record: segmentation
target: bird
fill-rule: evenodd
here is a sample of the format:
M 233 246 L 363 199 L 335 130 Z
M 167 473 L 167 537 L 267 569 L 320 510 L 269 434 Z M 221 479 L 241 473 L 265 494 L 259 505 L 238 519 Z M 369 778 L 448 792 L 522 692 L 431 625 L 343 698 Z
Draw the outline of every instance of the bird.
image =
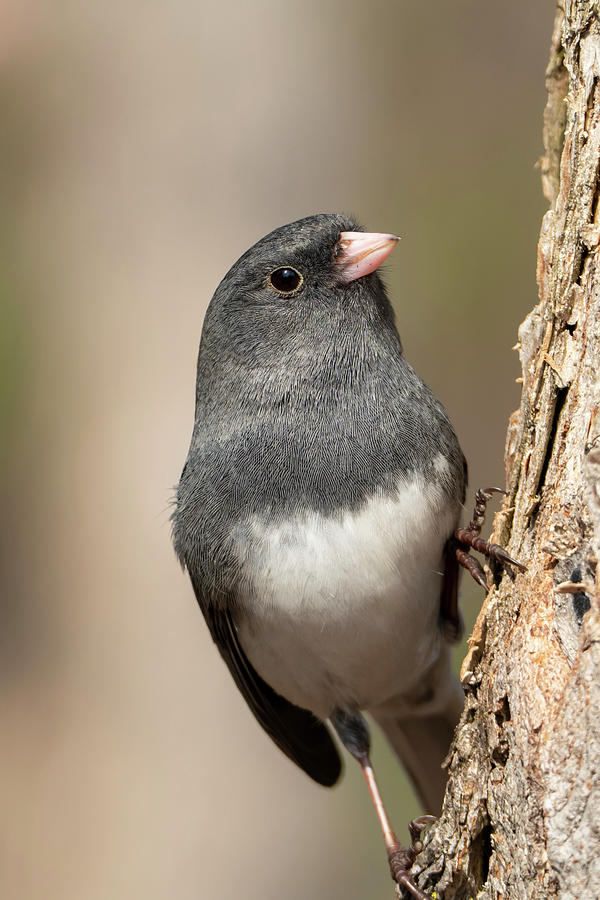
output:
M 393 311 L 379 269 L 400 240 L 390 233 L 368 232 L 349 215 L 319 213 L 278 227 L 254 244 L 235 262 L 217 287 L 205 314 L 198 356 L 194 424 L 189 451 L 177 489 L 172 525 L 175 551 L 189 578 L 214 642 L 252 713 L 277 746 L 313 780 L 329 788 L 339 780 L 342 764 L 333 733 L 361 766 L 381 825 L 393 879 L 417 898 L 427 898 L 410 873 L 427 815 L 411 822 L 412 846 L 403 848 L 391 827 L 373 771 L 366 711 L 383 731 L 407 771 L 426 811 L 440 813 L 446 780 L 442 766 L 463 707 L 464 693 L 450 663 L 450 646 L 462 629 L 457 604 L 458 567 L 464 564 L 481 584 L 486 584 L 482 568 L 469 551 L 472 545 L 502 561 L 517 562 L 478 536 L 488 492 L 478 492 L 480 516 L 460 531 L 468 467 L 446 410 L 405 358 Z

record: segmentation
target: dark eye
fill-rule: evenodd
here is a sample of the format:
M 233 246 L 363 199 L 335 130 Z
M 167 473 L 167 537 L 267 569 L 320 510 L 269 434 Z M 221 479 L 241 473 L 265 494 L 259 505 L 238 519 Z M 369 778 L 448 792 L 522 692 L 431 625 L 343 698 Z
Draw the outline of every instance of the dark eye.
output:
M 268 277 L 271 286 L 280 293 L 288 294 L 297 290 L 302 283 L 303 279 L 301 273 L 290 267 L 283 267 L 277 269 L 270 273 Z

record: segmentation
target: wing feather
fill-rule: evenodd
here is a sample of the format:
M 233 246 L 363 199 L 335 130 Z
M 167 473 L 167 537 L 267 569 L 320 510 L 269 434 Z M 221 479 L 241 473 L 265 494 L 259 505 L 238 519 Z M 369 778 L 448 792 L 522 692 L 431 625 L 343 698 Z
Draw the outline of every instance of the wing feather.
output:
M 198 586 L 194 582 L 194 590 L 212 636 L 237 686 L 258 722 L 281 750 L 313 779 L 321 785 L 328 786 L 335 784 L 341 773 L 341 762 L 339 754 L 328 728 L 309 711 L 296 706 L 277 693 L 257 672 L 248 659 L 240 643 L 230 604 L 216 605 L 205 600 Z

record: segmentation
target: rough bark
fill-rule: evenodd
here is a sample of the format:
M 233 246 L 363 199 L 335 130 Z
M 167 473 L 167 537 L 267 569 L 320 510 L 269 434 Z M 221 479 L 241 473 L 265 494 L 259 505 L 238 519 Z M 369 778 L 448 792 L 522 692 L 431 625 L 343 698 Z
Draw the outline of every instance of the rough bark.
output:
M 529 567 L 525 574 L 492 573 L 494 582 L 476 623 L 462 671 L 467 703 L 449 760 L 449 781 L 443 816 L 432 829 L 418 863 L 420 886 L 442 898 L 572 898 L 592 900 L 600 896 L 600 611 L 597 562 L 600 551 L 600 273 L 599 263 L 600 223 L 598 173 L 600 150 L 600 4 L 586 0 L 563 0 L 557 12 L 547 73 L 548 97 L 544 120 L 543 189 L 551 205 L 542 222 L 538 253 L 539 302 L 519 328 L 519 344 L 523 381 L 521 405 L 509 423 L 506 448 L 508 498 L 495 523 L 495 539 Z

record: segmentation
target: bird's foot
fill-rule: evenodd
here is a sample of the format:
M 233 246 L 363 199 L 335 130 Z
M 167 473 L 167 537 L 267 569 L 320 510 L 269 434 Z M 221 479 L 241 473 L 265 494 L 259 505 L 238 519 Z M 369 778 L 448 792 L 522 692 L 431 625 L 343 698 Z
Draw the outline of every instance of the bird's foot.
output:
M 475 506 L 472 518 L 467 528 L 460 528 L 455 531 L 454 538 L 456 545 L 455 553 L 459 564 L 468 570 L 476 582 L 486 590 L 488 586 L 484 571 L 480 563 L 468 551 L 472 549 L 503 565 L 510 564 L 522 572 L 526 571 L 526 566 L 509 555 L 500 545 L 486 541 L 479 536 L 485 517 L 486 506 L 494 493 L 507 493 L 499 488 L 490 487 L 486 489 L 479 489 L 475 496 Z
M 489 487 L 485 489 L 477 489 L 475 496 L 475 503 L 472 518 L 466 530 L 476 536 L 478 536 L 484 523 L 486 514 L 487 504 L 494 494 L 498 493 L 506 495 L 507 492 L 503 489 L 495 487 Z
M 423 815 L 411 820 L 408 827 L 411 839 L 411 849 L 416 855 L 423 851 L 423 843 L 421 839 L 421 834 L 424 829 L 432 825 L 437 821 L 437 817 L 432 815 Z
M 411 837 L 411 845 L 407 848 L 397 843 L 396 846 L 388 848 L 388 858 L 392 877 L 395 882 L 417 900 L 433 900 L 430 896 L 419 888 L 411 874 L 411 869 L 416 857 L 423 849 L 423 844 L 421 838 L 421 833 L 424 828 L 436 821 L 436 816 L 425 815 L 412 820 L 409 825 L 409 830 Z

